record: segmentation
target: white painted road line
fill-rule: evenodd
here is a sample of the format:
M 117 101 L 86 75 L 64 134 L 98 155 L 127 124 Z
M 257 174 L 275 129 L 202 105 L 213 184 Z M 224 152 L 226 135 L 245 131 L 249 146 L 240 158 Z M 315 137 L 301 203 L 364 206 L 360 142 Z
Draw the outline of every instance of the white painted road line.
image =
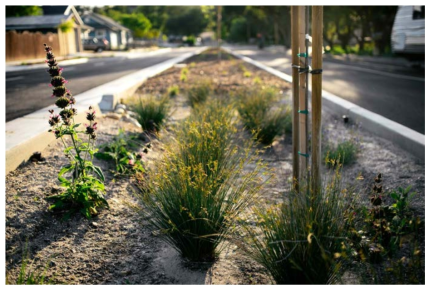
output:
M 15 77 L 7 78 L 6 81 L 12 81 L 19 80 L 25 78 L 22 76 L 19 76 Z

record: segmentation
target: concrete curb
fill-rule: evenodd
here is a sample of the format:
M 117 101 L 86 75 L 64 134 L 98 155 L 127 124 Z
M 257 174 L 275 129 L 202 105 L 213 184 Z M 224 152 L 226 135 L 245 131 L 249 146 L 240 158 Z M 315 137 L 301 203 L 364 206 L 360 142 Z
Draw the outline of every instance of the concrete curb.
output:
M 396 122 L 390 120 L 378 114 L 372 112 L 335 95 L 323 90 L 322 92 L 323 104 L 329 110 L 338 115 L 348 115 L 351 120 L 361 124 L 364 129 L 376 135 L 391 141 L 423 162 L 425 161 L 425 135 L 419 133 Z M 292 77 L 289 75 L 270 67 L 264 65 L 252 59 L 239 54 L 226 47 L 223 47 L 224 50 L 241 59 L 286 81 L 292 83 Z
M 169 52 L 173 50 L 172 48 L 165 48 L 146 52 L 131 52 L 123 54 L 118 54 L 103 56 L 97 56 L 99 55 L 91 56 L 88 55 L 84 56 L 79 56 L 83 58 L 64 60 L 60 60 L 61 66 L 69 66 L 86 63 L 91 59 L 96 59 L 117 57 L 121 57 L 129 59 L 141 58 L 150 57 L 155 55 L 162 54 Z M 6 72 L 12 72 L 29 70 L 46 68 L 48 64 L 42 63 L 38 64 L 24 65 L 6 65 Z
M 172 48 L 163 48 L 154 51 L 142 52 L 131 52 L 126 55 L 125 54 L 126 58 L 131 59 L 147 57 L 155 55 L 162 54 L 169 52 L 173 50 Z M 123 57 L 123 55 L 118 55 L 120 56 L 114 56 L 117 57 Z
M 24 65 L 16 66 L 10 66 L 6 65 L 6 72 L 12 72 L 37 69 L 46 68 L 47 68 L 47 64 L 43 63 L 43 64 Z M 74 59 L 61 61 L 62 66 L 67 66 L 86 63 L 89 61 L 89 58 L 80 58 L 78 59 Z
M 22 163 L 28 160 L 34 151 L 40 151 L 56 139 L 54 136 L 47 133 L 49 128 L 48 121 L 49 115 L 47 111 L 52 108 L 57 113 L 61 110 L 54 105 L 52 105 L 30 114 L 6 123 L 6 174 L 15 169 Z M 139 86 L 148 78 L 158 74 L 170 68 L 177 63 L 181 62 L 190 57 L 200 53 L 208 47 L 202 47 L 193 52 L 189 52 L 156 65 L 141 70 L 90 90 L 75 96 L 77 102 L 75 106 L 79 112 L 76 118 L 76 123 L 83 123 L 85 119 L 85 113 L 90 105 L 96 108 L 100 115 L 102 110 L 103 111 L 112 109 L 119 102 L 121 98 L 132 95 Z M 60 66 L 64 66 L 61 61 Z

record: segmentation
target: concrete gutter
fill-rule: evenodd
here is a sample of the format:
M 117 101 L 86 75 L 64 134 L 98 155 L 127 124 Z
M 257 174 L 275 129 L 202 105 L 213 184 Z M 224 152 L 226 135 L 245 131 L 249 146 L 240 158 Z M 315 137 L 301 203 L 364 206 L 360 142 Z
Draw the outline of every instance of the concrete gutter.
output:
M 348 115 L 351 120 L 361 124 L 364 129 L 376 135 L 391 141 L 399 146 L 403 149 L 416 157 L 423 162 L 425 161 L 425 135 L 419 133 L 398 123 L 370 111 L 328 92 L 323 90 L 322 92 L 323 106 L 335 114 L 340 115 Z M 286 81 L 292 83 L 292 76 L 284 73 L 260 63 L 252 59 L 239 54 L 229 49 L 224 47 L 224 50 L 241 59 Z
M 49 128 L 48 122 L 49 116 L 48 110 L 53 109 L 58 114 L 60 110 L 54 104 L 30 114 L 6 123 L 6 174 L 15 169 L 22 163 L 26 162 L 34 152 L 43 150 L 46 146 L 55 141 L 55 137 L 47 132 Z M 174 65 L 188 58 L 204 51 L 207 47 L 202 47 L 195 51 L 186 53 L 153 66 L 149 67 L 87 91 L 76 96 L 76 107 L 79 112 L 75 119 L 77 123 L 85 123 L 85 113 L 91 104 L 98 112 L 112 110 L 121 98 L 132 95 L 141 84 L 148 78 L 156 75 L 170 68 Z M 64 66 L 62 61 L 59 66 Z

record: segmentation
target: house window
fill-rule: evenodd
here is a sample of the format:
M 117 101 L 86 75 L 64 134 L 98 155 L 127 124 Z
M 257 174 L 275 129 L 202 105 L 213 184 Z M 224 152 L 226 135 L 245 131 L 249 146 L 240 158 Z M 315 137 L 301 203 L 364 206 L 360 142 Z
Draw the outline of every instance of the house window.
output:
M 425 19 L 425 6 L 413 6 L 413 20 L 424 19 Z
M 105 37 L 106 33 L 105 34 L 105 30 L 103 30 L 99 29 L 101 30 L 97 30 L 96 29 L 95 34 L 97 38 L 101 38 Z

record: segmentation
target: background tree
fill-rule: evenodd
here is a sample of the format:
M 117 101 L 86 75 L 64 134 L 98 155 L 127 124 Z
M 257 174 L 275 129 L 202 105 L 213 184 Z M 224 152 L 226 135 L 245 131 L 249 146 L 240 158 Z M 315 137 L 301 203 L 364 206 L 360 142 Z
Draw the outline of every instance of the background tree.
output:
M 372 53 L 374 45 L 381 54 L 390 50 L 390 38 L 397 6 L 324 6 L 324 40 L 326 45 L 330 46 L 332 50 L 341 46 L 342 52 Z M 77 10 L 84 11 L 91 9 L 95 12 L 110 17 L 134 31 L 135 37 L 158 37 L 164 34 L 184 36 L 195 36 L 205 31 L 216 31 L 216 6 L 107 6 L 90 8 L 81 5 Z M 222 6 L 222 38 L 228 41 L 236 43 L 247 43 L 259 33 L 264 37 L 266 43 L 284 45 L 288 48 L 290 47 L 290 6 Z M 359 44 L 355 47 L 351 45 L 355 43 Z
M 166 34 L 185 35 L 197 35 L 204 31 L 208 24 L 206 20 L 205 16 L 201 8 L 197 6 L 167 6 L 168 13 L 170 16 L 167 20 L 165 30 Z
M 159 35 L 163 34 L 165 30 L 165 26 L 168 18 L 169 18 L 169 15 L 167 11 L 167 6 L 138 6 L 135 11 L 137 13 L 141 13 L 147 17 L 151 23 L 154 30 L 157 30 Z
M 42 9 L 38 6 L 6 6 L 6 17 L 16 17 L 27 16 L 42 15 Z

